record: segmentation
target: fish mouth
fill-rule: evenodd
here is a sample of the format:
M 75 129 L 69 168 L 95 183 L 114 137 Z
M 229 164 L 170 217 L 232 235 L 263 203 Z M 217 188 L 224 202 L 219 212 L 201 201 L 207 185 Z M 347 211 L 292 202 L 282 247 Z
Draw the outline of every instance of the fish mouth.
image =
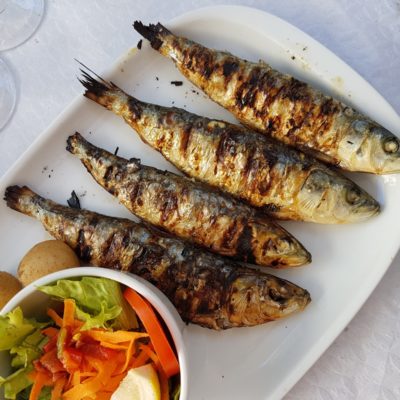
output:
M 312 258 L 311 254 L 298 240 L 291 236 L 278 240 L 278 243 L 275 243 L 273 251 L 269 252 L 268 256 L 263 255 L 257 264 L 271 267 L 275 269 L 282 269 L 302 266 L 311 262 Z
M 305 265 L 311 263 L 312 259 L 312 256 L 310 252 L 299 243 L 298 244 L 291 252 L 290 252 L 286 254 L 282 258 L 282 264 L 281 268 L 292 267 L 297 267 Z
M 395 158 L 390 160 L 385 163 L 384 164 L 379 174 L 389 174 L 400 173 L 400 154 Z
M 360 222 L 368 219 L 380 213 L 381 207 L 380 205 L 375 199 L 368 195 L 368 198 L 365 199 L 362 204 L 361 204 L 355 208 L 353 214 L 352 212 L 353 217 L 353 221 L 351 222 Z
M 286 301 L 285 309 L 282 316 L 294 313 L 303 311 L 312 301 L 310 293 L 305 289 L 299 288 L 301 287 L 296 287 L 296 289 L 290 298 Z

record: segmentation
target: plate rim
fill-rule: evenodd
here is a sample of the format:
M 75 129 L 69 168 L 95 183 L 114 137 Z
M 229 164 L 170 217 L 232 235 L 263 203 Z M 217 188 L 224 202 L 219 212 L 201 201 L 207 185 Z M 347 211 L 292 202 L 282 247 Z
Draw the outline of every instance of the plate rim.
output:
M 327 329 L 313 346 L 289 372 L 283 376 L 281 381 L 268 398 L 282 398 L 301 378 L 323 354 L 348 324 L 356 315 L 379 283 L 390 266 L 398 251 L 400 243 L 400 230 L 389 251 L 385 255 L 385 260 L 370 278 L 363 282 L 362 290 L 359 289 L 349 303 L 347 308 L 336 316 L 336 320 L 332 329 Z M 250 16 L 270 20 L 284 27 L 314 46 L 324 49 L 324 53 L 335 59 L 335 63 L 340 63 L 342 67 L 351 72 L 364 85 L 374 92 L 375 96 L 383 102 L 393 116 L 400 121 L 400 118 L 390 103 L 367 81 L 349 65 L 325 46 L 297 27 L 281 18 L 263 10 L 246 6 L 234 5 L 218 5 L 198 8 L 175 17 L 167 21 L 166 25 L 173 26 L 178 25 L 188 19 L 212 13 L 219 14 L 218 18 L 230 20 L 229 12 L 240 13 L 242 19 L 246 19 Z M 18 174 L 18 170 L 29 162 L 29 160 L 44 143 L 61 121 L 69 118 L 79 106 L 84 99 L 80 92 L 34 140 L 0 178 L 0 188 L 5 188 L 12 175 Z M 103 71 L 102 75 L 106 77 L 116 71 L 123 60 L 130 56 L 130 48 L 113 61 L 111 65 Z

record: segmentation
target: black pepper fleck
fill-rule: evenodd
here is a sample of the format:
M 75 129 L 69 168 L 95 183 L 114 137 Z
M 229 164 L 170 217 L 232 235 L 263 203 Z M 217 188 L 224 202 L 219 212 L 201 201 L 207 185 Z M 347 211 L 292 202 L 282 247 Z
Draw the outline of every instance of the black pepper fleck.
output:
M 170 83 L 173 85 L 177 86 L 181 86 L 183 85 L 183 81 L 171 81 Z
M 74 190 L 71 192 L 71 196 L 67 201 L 69 207 L 77 209 L 81 209 L 80 201 L 79 200 L 78 196 L 77 196 L 75 191 Z
M 114 152 L 114 155 L 117 155 L 119 150 L 119 147 L 117 146 Z

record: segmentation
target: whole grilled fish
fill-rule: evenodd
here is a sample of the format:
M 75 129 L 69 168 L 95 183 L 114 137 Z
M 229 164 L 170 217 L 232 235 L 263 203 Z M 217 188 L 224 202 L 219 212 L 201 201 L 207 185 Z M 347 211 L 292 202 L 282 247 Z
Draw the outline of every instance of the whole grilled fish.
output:
M 250 127 L 290 145 L 312 154 L 322 160 L 350 171 L 359 171 L 380 174 L 400 172 L 400 143 L 398 138 L 380 125 L 345 104 L 322 93 L 303 82 L 273 69 L 264 62 L 254 63 L 236 57 L 229 53 L 210 49 L 185 38 L 176 36 L 160 24 L 146 26 L 136 20 L 134 27 L 139 33 L 150 41 L 152 47 L 165 56 L 171 59 L 184 76 L 201 89 L 213 100 L 228 110 L 239 120 Z
M 372 197 L 350 180 L 335 172 L 313 158 L 262 135 L 249 131 L 243 127 L 198 116 L 181 109 L 163 107 L 142 102 L 127 94 L 113 84 L 96 80 L 85 72 L 81 82 L 86 88 L 85 96 L 123 117 L 128 124 L 138 132 L 142 140 L 160 152 L 181 171 L 192 177 L 224 190 L 256 207 L 261 207 L 272 216 L 283 219 L 301 220 L 322 223 L 343 223 L 354 222 L 366 219 L 379 212 L 379 205 Z
M 303 310 L 310 301 L 310 296 L 307 291 L 285 280 L 248 268 L 242 267 L 230 261 L 203 251 L 179 240 L 161 236 L 145 227 L 126 219 L 113 218 L 92 212 L 63 206 L 39 196 L 26 187 L 11 186 L 6 189 L 5 198 L 9 207 L 39 220 L 50 234 L 68 244 L 82 260 L 97 266 L 117 269 L 134 273 L 149 281 L 159 288 L 173 303 L 184 321 L 191 322 L 213 329 L 223 329 L 260 324 L 286 316 L 296 311 Z
M 112 194 L 133 213 L 147 222 L 162 228 L 180 237 L 205 247 L 216 253 L 233 257 L 240 261 L 256 263 L 260 265 L 276 267 L 299 266 L 311 261 L 311 256 L 297 240 L 281 227 L 268 219 L 257 214 L 255 210 L 212 188 L 200 183 L 194 183 L 191 179 L 141 164 L 139 159 L 127 160 L 96 147 L 85 140 L 78 132 L 77 133 L 67 139 L 67 150 L 78 156 L 89 172 L 100 185 Z

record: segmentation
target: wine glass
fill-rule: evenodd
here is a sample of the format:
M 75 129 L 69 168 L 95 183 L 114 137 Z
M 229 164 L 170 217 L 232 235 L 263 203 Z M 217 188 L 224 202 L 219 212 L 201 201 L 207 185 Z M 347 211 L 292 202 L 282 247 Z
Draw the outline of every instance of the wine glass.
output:
M 3 59 L 0 58 L 0 130 L 4 127 L 10 118 L 14 110 L 17 95 L 15 82 L 11 71 Z
M 0 0 L 0 51 L 8 50 L 18 46 L 27 40 L 35 31 L 38 27 L 43 17 L 44 11 L 44 0 Z
M 17 47 L 31 37 L 38 27 L 43 17 L 44 11 L 44 0 L 0 0 L 0 51 L 8 50 Z M 14 109 L 17 95 L 15 81 L 11 71 L 3 59 L 0 58 L 0 131 L 10 119 Z

